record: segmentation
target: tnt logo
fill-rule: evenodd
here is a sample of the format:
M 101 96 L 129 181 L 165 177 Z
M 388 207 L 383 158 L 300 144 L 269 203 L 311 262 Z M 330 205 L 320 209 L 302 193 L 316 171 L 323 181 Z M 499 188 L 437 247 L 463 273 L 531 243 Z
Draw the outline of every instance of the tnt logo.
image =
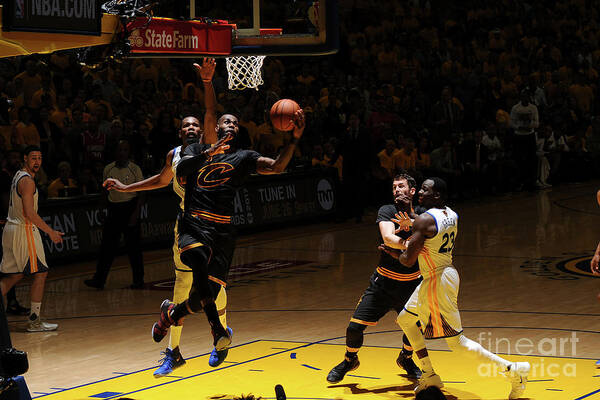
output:
M 317 197 L 320 205 L 323 209 L 327 211 L 333 208 L 335 196 L 331 185 L 327 179 L 321 179 L 318 184 L 317 189 Z
M 25 11 L 24 8 L 24 0 L 16 0 L 15 3 L 15 17 L 18 18 L 24 18 Z
M 139 29 L 135 29 L 131 34 L 129 37 L 129 41 L 132 47 L 143 47 L 144 42 L 142 37 L 141 37 Z

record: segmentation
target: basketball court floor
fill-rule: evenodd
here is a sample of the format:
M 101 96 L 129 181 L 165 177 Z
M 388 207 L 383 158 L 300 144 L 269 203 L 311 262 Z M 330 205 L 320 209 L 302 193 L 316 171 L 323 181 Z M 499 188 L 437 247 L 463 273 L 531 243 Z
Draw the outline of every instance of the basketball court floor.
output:
M 168 342 L 154 344 L 149 333 L 163 299 L 171 297 L 172 267 L 169 249 L 145 253 L 147 289 L 134 291 L 126 288 L 132 281 L 126 258 L 117 259 L 105 291 L 92 290 L 82 284 L 95 267 L 91 262 L 51 270 L 43 308 L 45 318 L 60 325 L 58 332 L 25 333 L 25 317 L 10 317 L 13 345 L 28 352 L 31 370 L 24 376 L 33 397 L 51 400 L 90 399 L 231 399 L 246 392 L 274 400 L 274 385 L 282 384 L 289 399 L 385 399 L 412 398 L 415 382 L 406 378 L 395 362 L 401 344 L 401 334 L 390 312 L 377 326 L 367 328 L 364 347 L 359 354 L 361 366 L 336 385 L 326 382 L 327 372 L 343 359 L 346 327 L 352 312 L 378 261 L 378 237 L 373 215 L 367 215 L 362 223 L 327 223 L 301 226 L 240 237 L 233 264 L 231 284 L 228 288 L 228 321 L 234 332 L 234 345 L 226 362 L 216 369 L 208 367 L 208 354 L 212 347 L 208 325 L 203 314 L 186 318 L 180 349 L 189 362 L 169 377 L 155 379 L 152 374 Z M 454 253 L 462 281 L 459 302 L 466 335 L 510 359 L 530 362 L 533 367 L 525 397 L 531 399 L 600 399 L 600 370 L 593 366 L 600 355 L 600 303 L 597 297 L 600 281 L 589 272 L 589 261 L 600 238 L 600 210 L 594 197 L 600 182 L 558 187 L 536 193 L 522 193 L 463 203 L 453 208 L 460 214 L 459 233 Z M 445 393 L 449 399 L 507 399 L 510 384 L 490 366 L 478 366 L 470 360 L 453 358 L 443 342 L 431 341 L 432 361 L 445 383 Z M 17 292 L 20 299 L 28 299 L 28 287 L 22 286 Z

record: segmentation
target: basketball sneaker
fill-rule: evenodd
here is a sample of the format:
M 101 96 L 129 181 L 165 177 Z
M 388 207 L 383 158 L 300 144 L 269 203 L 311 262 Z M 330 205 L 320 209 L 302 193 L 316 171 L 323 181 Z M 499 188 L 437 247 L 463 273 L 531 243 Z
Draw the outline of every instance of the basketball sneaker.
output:
M 337 383 L 343 380 L 345 374 L 358 368 L 360 364 L 357 356 L 351 359 L 345 357 L 343 361 L 333 368 L 329 373 L 326 380 L 330 383 Z
M 515 362 L 510 364 L 509 369 L 506 374 L 507 377 L 510 381 L 512 386 L 511 391 L 509 395 L 509 399 L 516 399 L 521 398 L 525 390 L 528 378 L 528 375 L 531 367 L 528 362 Z
M 42 321 L 40 317 L 34 314 L 32 314 L 29 319 L 27 330 L 29 332 L 38 332 L 53 331 L 58 328 L 58 324 L 49 323 Z
M 217 367 L 224 362 L 228 354 L 228 348 L 224 350 L 219 351 L 215 348 L 214 347 L 210 355 L 208 364 L 212 367 Z M 227 329 L 230 338 L 232 338 L 233 333 L 231 328 L 229 326 Z
M 228 349 L 232 342 L 231 337 L 228 330 L 223 329 L 223 328 L 219 322 L 217 330 L 213 327 L 211 330 L 213 337 L 213 344 L 216 351 L 224 351 Z
M 429 387 L 434 386 L 440 389 L 444 387 L 444 386 L 439 375 L 437 375 L 434 371 L 430 371 L 422 374 L 421 378 L 419 380 L 418 384 L 413 391 L 417 394 L 424 389 Z
M 418 366 L 415 363 L 412 357 L 408 357 L 408 356 L 403 349 L 399 355 L 396 361 L 397 365 L 405 370 L 408 378 L 415 379 L 419 379 L 422 375 L 422 373 Z
M 153 324 L 152 331 L 153 340 L 158 343 L 166 336 L 169 328 L 173 325 L 178 326 L 182 324 L 182 320 L 178 321 L 174 321 L 171 316 L 171 313 L 175 306 L 175 304 L 167 299 L 162 302 L 161 307 L 160 306 L 161 311 L 159 321 Z
M 172 371 L 179 367 L 183 366 L 186 362 L 180 353 L 179 347 L 176 347 L 172 350 L 168 348 L 163 352 L 161 352 L 164 356 L 159 362 L 160 366 L 153 374 L 155 378 L 162 377 L 166 376 L 172 373 Z

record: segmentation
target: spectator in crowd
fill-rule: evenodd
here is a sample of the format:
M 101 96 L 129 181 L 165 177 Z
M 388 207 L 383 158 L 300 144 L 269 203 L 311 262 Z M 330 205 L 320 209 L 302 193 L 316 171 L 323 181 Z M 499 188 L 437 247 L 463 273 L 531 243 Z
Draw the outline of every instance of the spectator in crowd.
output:
M 399 163 L 399 159 L 401 151 L 398 149 L 395 141 L 391 139 L 387 139 L 385 144 L 385 148 L 378 153 L 378 158 L 381 166 L 386 172 L 389 179 L 393 178 L 398 168 Z
M 22 149 L 27 146 L 34 145 L 39 147 L 41 143 L 40 135 L 32 119 L 32 110 L 28 107 L 24 106 L 19 109 L 19 121 L 14 126 L 11 142 L 11 146 L 14 148 L 20 148 Z
M 78 187 L 76 182 L 71 176 L 71 166 L 67 161 L 63 161 L 58 164 L 57 168 L 58 174 L 58 178 L 52 181 L 48 187 L 48 197 L 51 198 L 67 197 L 71 197 L 78 194 Z
M 144 270 L 143 259 L 140 244 L 140 210 L 143 200 L 143 195 L 136 193 L 123 193 L 111 190 L 108 194 L 107 216 L 104 222 L 102 239 L 96 271 L 92 279 L 84 280 L 87 286 L 99 289 L 103 289 L 106 283 L 107 277 L 118 249 L 122 233 L 125 237 L 125 241 L 133 276 L 133 282 L 129 288 L 136 289 L 142 289 L 144 284 Z M 116 161 L 109 164 L 104 168 L 103 180 L 114 178 L 125 184 L 130 184 L 143 180 L 141 169 L 135 164 L 129 160 L 130 154 L 130 145 L 126 140 L 122 140 L 117 147 Z
M 513 145 L 515 160 L 519 166 L 520 171 L 520 184 L 527 189 L 533 189 L 535 184 L 537 169 L 536 142 L 535 130 L 539 125 L 539 117 L 537 108 L 534 104 L 530 103 L 530 93 L 524 90 L 521 93 L 520 101 L 512 107 L 510 114 L 510 124 L 514 131 Z

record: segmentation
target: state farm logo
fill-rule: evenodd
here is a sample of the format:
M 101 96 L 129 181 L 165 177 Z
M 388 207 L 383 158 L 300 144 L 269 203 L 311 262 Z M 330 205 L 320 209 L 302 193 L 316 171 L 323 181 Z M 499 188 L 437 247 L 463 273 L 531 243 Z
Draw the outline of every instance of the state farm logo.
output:
M 142 37 L 141 37 L 139 29 L 135 29 L 131 34 L 129 37 L 129 40 L 132 47 L 143 47 L 144 42 Z
M 170 29 L 157 29 L 148 28 L 144 29 L 137 29 L 133 30 L 129 38 L 132 48 L 139 48 L 169 51 L 170 50 L 190 50 L 197 49 L 199 45 L 199 39 L 197 35 Z

